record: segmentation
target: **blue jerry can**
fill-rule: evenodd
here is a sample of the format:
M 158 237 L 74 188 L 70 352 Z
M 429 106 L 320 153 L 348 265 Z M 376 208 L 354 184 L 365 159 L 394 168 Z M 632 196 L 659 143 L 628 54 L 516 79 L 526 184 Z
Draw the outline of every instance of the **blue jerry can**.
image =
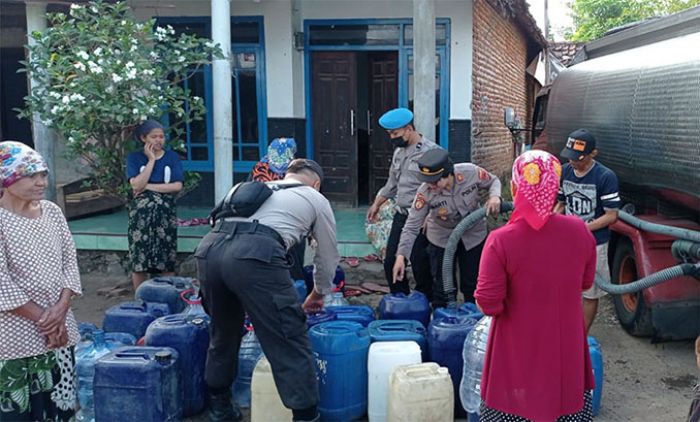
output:
M 412 291 L 409 295 L 402 293 L 391 293 L 384 296 L 381 300 L 379 306 L 379 311 L 380 319 L 416 320 L 421 322 L 426 328 L 430 320 L 430 307 L 426 296 L 420 292 L 416 291 Z

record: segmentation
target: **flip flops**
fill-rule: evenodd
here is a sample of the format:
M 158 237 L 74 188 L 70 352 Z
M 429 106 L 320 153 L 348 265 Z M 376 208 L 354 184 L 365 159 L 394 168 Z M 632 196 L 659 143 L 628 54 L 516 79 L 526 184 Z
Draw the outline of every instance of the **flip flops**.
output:
M 353 268 L 358 267 L 360 263 L 359 260 L 359 258 L 355 257 L 343 257 L 341 261 L 345 262 L 347 265 Z

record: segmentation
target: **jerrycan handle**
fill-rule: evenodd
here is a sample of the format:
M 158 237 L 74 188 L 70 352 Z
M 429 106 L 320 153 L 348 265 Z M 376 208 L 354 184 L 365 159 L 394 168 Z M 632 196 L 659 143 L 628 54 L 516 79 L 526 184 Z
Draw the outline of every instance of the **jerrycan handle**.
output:
M 428 364 L 429 365 L 423 364 L 415 365 L 414 367 L 405 370 L 406 375 L 414 376 L 417 375 L 426 375 L 431 374 L 436 372 L 439 367 L 436 363 Z
M 130 310 L 137 310 L 146 311 L 147 305 L 146 307 L 146 302 L 141 300 L 135 300 L 137 301 L 127 302 L 121 305 L 121 309 Z
M 129 359 L 138 359 L 149 360 L 149 355 L 145 353 L 141 352 L 118 352 L 114 354 L 116 358 Z

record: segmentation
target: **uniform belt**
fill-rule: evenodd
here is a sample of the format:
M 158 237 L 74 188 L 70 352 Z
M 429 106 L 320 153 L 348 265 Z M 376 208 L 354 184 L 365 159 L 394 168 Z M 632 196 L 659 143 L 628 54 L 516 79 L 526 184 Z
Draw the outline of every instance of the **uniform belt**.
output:
M 286 245 L 280 234 L 275 230 L 256 221 L 250 222 L 219 220 L 215 225 L 212 231 L 215 232 L 221 232 L 228 233 L 232 235 L 243 233 L 253 233 L 262 234 L 275 240 L 280 243 L 280 245 L 286 249 Z

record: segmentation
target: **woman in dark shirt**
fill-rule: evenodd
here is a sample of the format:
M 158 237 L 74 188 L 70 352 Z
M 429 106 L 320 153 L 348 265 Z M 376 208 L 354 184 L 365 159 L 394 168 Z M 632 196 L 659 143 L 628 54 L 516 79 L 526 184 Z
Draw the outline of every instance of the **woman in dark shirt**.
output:
M 130 259 L 132 270 L 132 282 L 135 289 L 146 279 L 149 273 L 174 274 L 177 248 L 177 219 L 175 203 L 176 194 L 182 190 L 184 177 L 179 157 L 174 151 L 164 149 L 165 137 L 162 125 L 155 120 L 148 120 L 135 130 L 135 136 L 144 146 L 143 151 L 132 152 L 127 158 L 127 177 L 132 188 L 133 198 L 129 206 L 129 223 L 128 232 Z

